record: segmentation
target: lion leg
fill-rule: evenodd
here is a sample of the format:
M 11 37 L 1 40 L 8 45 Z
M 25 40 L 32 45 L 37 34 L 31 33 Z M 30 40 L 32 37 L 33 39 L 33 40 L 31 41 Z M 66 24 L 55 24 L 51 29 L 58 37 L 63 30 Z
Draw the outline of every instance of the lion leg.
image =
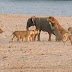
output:
M 19 35 L 17 38 L 17 41 L 19 41 L 21 37 Z
M 17 41 L 19 41 L 19 38 L 17 38 Z
M 30 36 L 32 37 L 32 41 L 34 41 L 34 39 L 35 35 Z
M 34 35 L 34 42 L 36 40 L 36 36 L 38 35 Z
M 33 40 L 34 42 L 36 37 L 34 35 Z
M 63 41 L 64 45 L 66 44 L 66 41 Z
M 13 40 L 16 39 L 16 36 L 14 34 L 11 42 L 15 41 Z
M 33 41 L 32 37 L 30 37 L 30 41 Z
M 28 41 L 32 41 L 32 40 L 31 36 L 30 36 Z
M 23 39 L 22 37 L 22 41 L 23 43 Z
M 33 36 L 35 35 L 31 35 L 30 37 L 30 41 L 34 41 L 34 40 Z
M 28 36 L 27 41 L 30 41 L 30 36 Z

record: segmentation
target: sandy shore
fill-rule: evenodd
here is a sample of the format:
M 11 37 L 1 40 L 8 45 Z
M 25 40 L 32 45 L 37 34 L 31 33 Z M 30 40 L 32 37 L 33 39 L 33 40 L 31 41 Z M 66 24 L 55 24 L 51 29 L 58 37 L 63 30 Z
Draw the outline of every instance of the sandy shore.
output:
M 30 42 L 19 42 L 15 41 L 10 43 L 8 42 L 11 41 L 12 36 L 10 37 L 6 37 L 11 35 L 13 31 L 20 30 L 26 30 L 26 25 L 27 19 L 31 17 L 32 16 L 26 15 L 10 15 L 4 14 L 6 15 L 0 15 L 0 28 L 4 31 L 1 35 L 0 33 L 0 72 L 40 72 L 38 71 L 45 72 L 72 72 L 72 47 L 69 41 L 67 42 L 65 46 L 64 46 L 63 42 L 57 42 L 55 41 L 55 37 L 56 36 L 52 35 L 52 41 L 50 42 L 48 42 L 48 33 L 46 32 L 41 32 L 41 41 L 39 42 L 40 41 Z M 63 27 L 63 28 L 67 30 L 69 26 L 72 26 L 72 17 L 55 17 L 58 21 Z M 43 17 L 45 17 L 44 15 Z

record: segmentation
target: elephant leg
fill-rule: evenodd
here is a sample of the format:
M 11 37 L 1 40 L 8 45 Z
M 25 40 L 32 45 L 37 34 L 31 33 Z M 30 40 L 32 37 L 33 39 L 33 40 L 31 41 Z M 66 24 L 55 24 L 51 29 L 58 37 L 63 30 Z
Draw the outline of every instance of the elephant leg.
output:
M 40 32 L 38 35 L 38 41 L 40 41 Z
M 51 36 L 52 34 L 50 32 L 49 36 L 49 40 L 47 41 L 51 41 Z
M 37 35 L 34 36 L 34 40 L 35 42 L 36 38 Z

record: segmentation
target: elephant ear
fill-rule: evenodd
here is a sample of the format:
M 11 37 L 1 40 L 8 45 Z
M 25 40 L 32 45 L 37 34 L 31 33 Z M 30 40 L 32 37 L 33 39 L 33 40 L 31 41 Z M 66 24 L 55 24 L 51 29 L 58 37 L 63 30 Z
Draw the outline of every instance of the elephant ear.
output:
M 33 24 L 35 24 L 35 16 L 33 16 L 31 17 Z

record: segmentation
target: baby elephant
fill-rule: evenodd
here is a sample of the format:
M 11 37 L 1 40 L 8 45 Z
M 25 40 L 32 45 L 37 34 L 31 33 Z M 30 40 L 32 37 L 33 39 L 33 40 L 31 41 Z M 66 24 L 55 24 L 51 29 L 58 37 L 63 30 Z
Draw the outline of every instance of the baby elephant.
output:
M 16 37 L 18 42 L 21 38 L 23 42 L 24 41 L 34 41 L 36 37 L 36 35 L 40 34 L 39 33 L 39 30 L 30 30 L 26 31 L 17 31 L 13 32 L 13 35 L 12 42 Z

